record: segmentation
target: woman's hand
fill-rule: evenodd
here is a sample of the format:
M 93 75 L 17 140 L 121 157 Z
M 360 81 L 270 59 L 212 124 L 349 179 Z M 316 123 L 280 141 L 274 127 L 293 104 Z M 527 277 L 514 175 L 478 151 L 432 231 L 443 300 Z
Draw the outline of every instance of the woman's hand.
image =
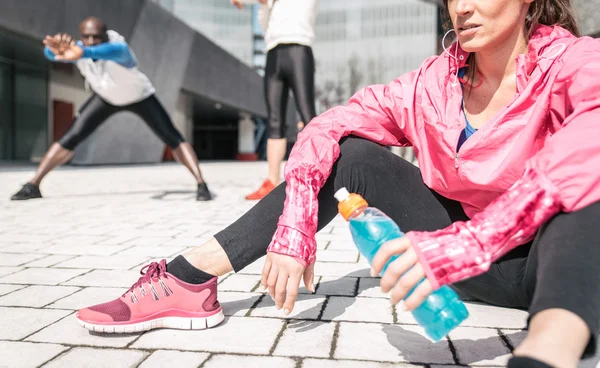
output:
M 264 289 L 268 288 L 268 292 L 275 301 L 277 309 L 283 308 L 286 315 L 292 312 L 298 294 L 299 284 L 302 277 L 307 289 L 314 293 L 314 263 L 305 268 L 302 264 L 292 257 L 268 251 L 262 274 L 261 284 Z
M 424 302 L 433 290 L 431 283 L 427 280 L 422 281 L 425 277 L 425 273 L 421 265 L 408 237 L 397 238 L 383 244 L 373 259 L 371 273 L 373 276 L 379 274 L 385 265 L 393 255 L 401 255 L 396 259 L 390 263 L 382 277 L 380 283 L 381 291 L 386 293 L 391 291 L 390 299 L 392 304 L 398 304 L 417 284 L 418 286 L 404 302 L 403 309 L 409 311 L 414 309 Z

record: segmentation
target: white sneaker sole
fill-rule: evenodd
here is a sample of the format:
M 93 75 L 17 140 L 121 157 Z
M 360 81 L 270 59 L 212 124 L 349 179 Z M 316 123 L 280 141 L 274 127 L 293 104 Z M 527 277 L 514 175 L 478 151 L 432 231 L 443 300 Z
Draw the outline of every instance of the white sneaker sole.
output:
M 104 325 L 85 322 L 77 318 L 78 323 L 83 327 L 91 331 L 103 333 L 135 333 L 159 328 L 163 328 L 187 330 L 200 330 L 214 327 L 220 324 L 225 319 L 222 309 L 220 312 L 212 316 L 204 318 L 170 317 L 166 317 L 144 322 L 122 325 Z

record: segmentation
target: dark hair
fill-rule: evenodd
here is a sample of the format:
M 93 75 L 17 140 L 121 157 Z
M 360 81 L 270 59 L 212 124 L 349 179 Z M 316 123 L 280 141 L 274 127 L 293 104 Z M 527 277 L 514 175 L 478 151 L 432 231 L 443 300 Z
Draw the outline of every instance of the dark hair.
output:
M 574 35 L 580 37 L 580 31 L 576 20 L 575 13 L 571 0 L 534 0 L 529 7 L 526 23 L 527 38 L 529 38 L 535 27 L 539 24 L 550 26 L 558 25 L 566 29 Z M 443 0 L 442 14 L 444 22 L 444 27 L 447 31 L 453 27 L 448 12 L 448 0 Z

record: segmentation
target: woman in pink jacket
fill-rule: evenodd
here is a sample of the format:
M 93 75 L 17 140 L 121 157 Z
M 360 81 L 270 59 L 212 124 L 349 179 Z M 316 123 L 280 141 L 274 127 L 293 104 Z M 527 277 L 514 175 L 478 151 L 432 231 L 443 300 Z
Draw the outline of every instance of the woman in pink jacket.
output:
M 262 282 L 286 314 L 293 308 L 301 278 L 311 291 L 316 248 L 315 233 L 338 214 L 333 193 L 342 186 L 363 195 L 369 203 L 390 215 L 408 235 L 385 245 L 372 264 L 377 273 L 391 255 L 403 253 L 381 278 L 381 287 L 396 304 L 420 279 L 427 278 L 403 305 L 413 310 L 432 290 L 447 283 L 481 301 L 497 305 L 530 309 L 528 336 L 515 351 L 511 366 L 544 366 L 532 358 L 559 367 L 573 367 L 584 353 L 594 353 L 600 317 L 600 273 L 596 268 L 599 262 L 600 174 L 600 41 L 579 37 L 570 0 L 444 0 L 458 41 L 441 55 L 428 58 L 419 69 L 387 84 L 367 87 L 355 94 L 346 106 L 335 107 L 311 121 L 302 132 L 285 169 L 286 181 L 248 212 L 206 244 L 170 262 L 151 263 L 143 277 L 119 299 L 79 311 L 78 319 L 86 328 L 122 332 L 159 327 L 207 328 L 219 324 L 223 317 L 216 293 L 216 276 L 243 268 L 267 252 Z M 381 145 L 413 145 L 418 158 L 419 169 L 390 152 Z M 179 324 L 172 317 L 187 318 L 191 321 Z

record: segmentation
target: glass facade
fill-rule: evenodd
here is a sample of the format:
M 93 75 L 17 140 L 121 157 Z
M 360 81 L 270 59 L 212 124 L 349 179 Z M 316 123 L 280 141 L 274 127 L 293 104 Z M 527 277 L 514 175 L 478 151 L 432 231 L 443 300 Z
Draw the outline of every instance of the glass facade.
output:
M 253 65 L 252 34 L 252 6 L 247 6 L 241 10 L 232 5 L 229 0 L 152 0 L 160 4 L 191 27 L 205 36 L 234 56 L 249 66 Z
M 313 48 L 316 61 L 316 91 L 318 112 L 346 102 L 351 95 L 362 87 L 371 84 L 387 83 L 399 76 L 415 69 L 428 57 L 436 53 L 437 33 L 437 15 L 438 9 L 436 5 L 418 0 L 321 0 L 316 23 L 316 38 Z
M 261 76 L 264 75 L 264 68 L 266 64 L 266 58 L 265 47 L 264 34 L 259 21 L 259 10 L 260 6 L 255 3 L 252 7 L 252 48 L 253 52 L 252 61 L 252 66 Z
M 4 31 L 0 31 L 0 160 L 28 160 L 40 158 L 48 147 L 48 64 L 43 55 L 43 47 L 40 42 L 21 37 Z

